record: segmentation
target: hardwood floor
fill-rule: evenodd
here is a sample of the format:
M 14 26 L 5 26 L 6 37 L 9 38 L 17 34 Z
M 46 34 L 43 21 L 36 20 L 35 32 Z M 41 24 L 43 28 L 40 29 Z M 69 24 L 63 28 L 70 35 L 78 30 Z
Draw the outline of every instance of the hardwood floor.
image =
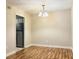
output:
M 15 54 L 8 56 L 7 59 L 73 59 L 72 56 L 73 54 L 71 49 L 58 48 L 54 48 L 42 47 L 32 46 L 28 48 L 26 48 L 20 51 L 15 53 Z

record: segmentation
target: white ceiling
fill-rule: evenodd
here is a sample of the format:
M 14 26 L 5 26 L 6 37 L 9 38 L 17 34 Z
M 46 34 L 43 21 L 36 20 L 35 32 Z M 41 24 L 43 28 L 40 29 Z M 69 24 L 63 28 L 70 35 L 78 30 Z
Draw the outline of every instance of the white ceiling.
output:
M 8 3 L 14 5 L 27 11 L 31 13 L 35 13 L 41 10 L 42 10 L 41 3 L 42 5 L 42 0 L 7 0 Z M 46 0 L 46 9 L 48 12 L 51 11 L 59 10 L 64 9 L 68 9 L 72 7 L 72 0 Z

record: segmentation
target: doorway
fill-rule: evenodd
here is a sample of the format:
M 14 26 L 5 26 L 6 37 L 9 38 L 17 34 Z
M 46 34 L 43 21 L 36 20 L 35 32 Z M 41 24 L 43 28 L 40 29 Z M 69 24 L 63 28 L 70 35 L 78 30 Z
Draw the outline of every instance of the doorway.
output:
M 16 47 L 21 48 L 25 47 L 24 46 L 24 17 L 16 15 Z

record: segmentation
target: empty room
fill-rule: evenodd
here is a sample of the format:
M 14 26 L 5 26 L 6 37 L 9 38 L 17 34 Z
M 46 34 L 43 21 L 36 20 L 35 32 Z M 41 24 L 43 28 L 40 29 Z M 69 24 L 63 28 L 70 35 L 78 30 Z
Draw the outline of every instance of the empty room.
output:
M 6 19 L 7 17 L 6 22 L 6 59 L 73 59 L 73 45 L 72 41 L 73 43 L 72 34 L 72 0 L 6 0 Z

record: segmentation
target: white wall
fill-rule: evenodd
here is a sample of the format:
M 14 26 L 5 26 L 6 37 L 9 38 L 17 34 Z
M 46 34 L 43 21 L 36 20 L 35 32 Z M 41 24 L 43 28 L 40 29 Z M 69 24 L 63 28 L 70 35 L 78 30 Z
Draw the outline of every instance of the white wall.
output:
M 32 22 L 31 20 L 32 24 L 32 43 L 35 44 L 39 44 L 48 45 L 57 46 L 72 47 L 72 24 L 71 13 L 71 9 L 66 9 L 68 10 L 62 10 L 51 12 L 50 12 L 48 17 L 40 17 L 37 15 L 33 15 L 32 18 Z
M 58 11 L 50 12 L 48 17 L 40 17 L 36 15 L 30 15 L 29 13 L 25 13 L 24 11 L 20 9 L 10 5 L 11 7 L 11 9 L 7 9 L 7 13 L 5 14 L 7 14 L 6 27 L 6 48 L 7 54 L 11 52 L 16 50 L 17 49 L 16 46 L 16 15 L 19 15 L 24 17 L 25 19 L 25 33 L 24 31 L 25 37 L 24 35 L 25 43 L 25 47 L 30 44 L 42 44 L 46 45 L 59 46 L 72 47 L 72 24 L 71 13 L 71 9 L 63 10 Z
M 31 37 L 31 32 L 30 27 L 31 29 L 30 22 L 32 22 L 28 19 L 30 19 L 30 15 L 26 13 L 22 10 L 13 6 L 9 5 L 7 5 L 7 7 L 10 6 L 12 8 L 10 9 L 7 8 L 7 11 L 6 16 L 7 14 L 6 18 L 7 16 L 6 23 L 6 53 L 8 54 L 12 52 L 17 50 L 16 45 L 16 15 L 19 15 L 24 17 L 25 18 L 24 22 L 25 20 L 24 27 L 25 25 L 24 32 L 25 36 L 24 37 L 25 42 L 25 46 L 29 45 L 31 43 L 31 39 L 30 35 Z

